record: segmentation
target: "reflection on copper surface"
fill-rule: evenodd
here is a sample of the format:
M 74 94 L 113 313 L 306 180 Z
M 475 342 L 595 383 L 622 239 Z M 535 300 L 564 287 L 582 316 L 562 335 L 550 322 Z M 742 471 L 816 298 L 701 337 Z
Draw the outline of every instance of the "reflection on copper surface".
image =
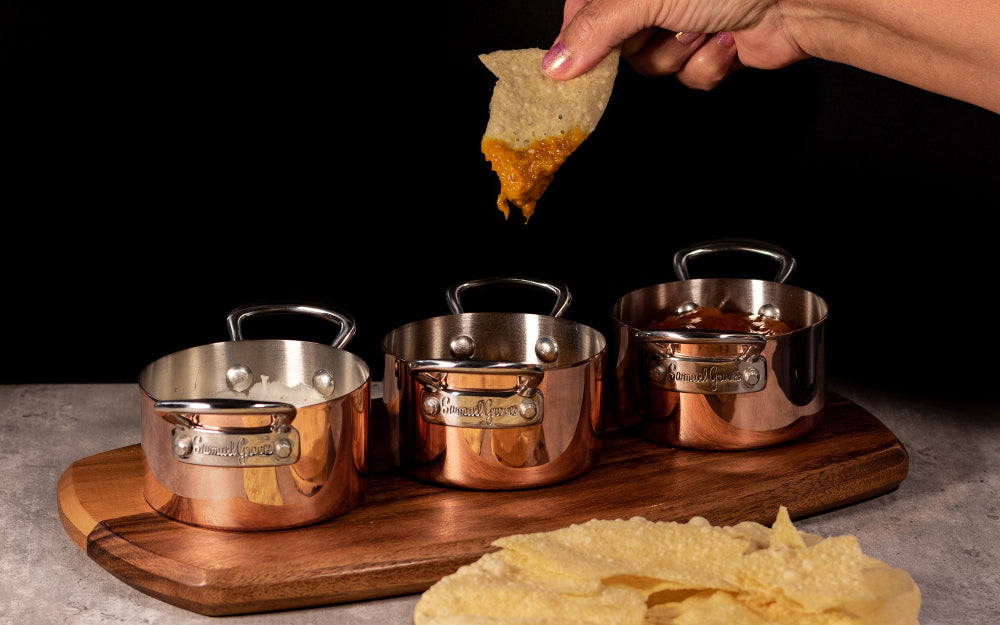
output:
M 575 368 L 547 371 L 539 388 L 545 398 L 545 416 L 541 424 L 499 429 L 448 426 L 429 422 L 422 418 L 414 406 L 407 406 L 404 415 L 404 441 L 407 473 L 419 479 L 464 488 L 502 490 L 544 486 L 577 477 L 594 467 L 599 459 L 601 428 L 601 382 L 597 363 L 586 363 Z M 410 394 L 415 397 L 419 391 L 419 384 L 411 381 Z M 503 381 L 491 381 L 492 386 L 501 385 Z
M 369 401 L 369 387 L 367 383 L 355 392 L 340 399 L 298 409 L 294 422 L 302 437 L 303 447 L 300 462 L 287 466 L 242 468 L 201 466 L 177 462 L 170 454 L 170 424 L 152 414 L 154 401 L 148 397 L 142 399 L 143 446 L 148 468 L 145 475 L 144 494 L 149 504 L 164 515 L 182 522 L 219 529 L 244 530 L 280 529 L 312 524 L 344 514 L 361 503 L 367 486 L 366 407 Z
M 751 280 L 703 279 L 661 284 L 637 290 L 616 302 L 615 383 L 609 403 L 619 426 L 647 440 L 675 447 L 711 450 L 741 450 L 779 445 L 814 432 L 824 418 L 826 401 L 825 336 L 826 303 L 814 294 L 788 285 Z M 766 385 L 761 389 L 738 394 L 683 392 L 659 387 L 650 380 L 656 358 L 638 344 L 634 334 L 689 300 L 727 310 L 756 310 L 765 304 L 778 304 L 793 330 L 767 338 L 761 356 L 767 367 Z M 676 345 L 675 353 L 694 358 L 734 358 L 738 353 L 737 346 L 689 344 Z
M 408 476 L 437 484 L 467 489 L 504 490 L 538 487 L 573 479 L 596 466 L 600 450 L 604 364 L 607 343 L 604 336 L 592 328 L 555 316 L 500 313 L 459 313 L 406 324 L 387 334 L 382 343 L 386 354 L 382 395 L 389 421 L 398 425 L 399 463 Z M 422 391 L 433 386 L 470 393 L 471 403 L 461 402 L 461 420 L 440 419 L 432 402 L 430 413 L 420 400 Z M 494 401 L 497 389 L 515 389 L 520 398 L 521 418 L 511 413 L 510 394 L 489 405 L 500 409 L 501 419 L 466 418 L 478 392 Z M 447 382 L 427 379 L 428 362 L 433 360 L 434 376 L 447 375 Z M 456 344 L 464 347 L 457 356 L 452 349 Z M 524 379 L 523 386 L 511 378 Z

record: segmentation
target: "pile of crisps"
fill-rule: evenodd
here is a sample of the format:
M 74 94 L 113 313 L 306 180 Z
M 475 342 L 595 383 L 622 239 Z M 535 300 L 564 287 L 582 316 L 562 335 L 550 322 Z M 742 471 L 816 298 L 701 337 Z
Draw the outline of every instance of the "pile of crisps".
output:
M 627 520 L 595 520 L 549 532 L 508 536 L 492 543 L 500 549 L 438 581 L 422 595 L 414 612 L 414 625 L 747 625 L 764 624 L 829 625 L 909 625 L 918 623 L 920 592 L 909 574 L 863 554 L 854 536 L 824 538 L 797 531 L 783 506 L 772 528 L 751 522 L 718 528 L 699 516 L 686 523 L 654 522 L 638 517 Z

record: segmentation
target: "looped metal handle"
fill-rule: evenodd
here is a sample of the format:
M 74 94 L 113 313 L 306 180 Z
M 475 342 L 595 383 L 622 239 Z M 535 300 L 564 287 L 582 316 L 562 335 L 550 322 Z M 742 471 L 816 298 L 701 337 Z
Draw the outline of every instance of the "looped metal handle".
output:
M 410 365 L 410 370 L 416 379 L 430 389 L 438 390 L 448 388 L 441 378 L 435 377 L 433 373 L 459 373 L 493 375 L 516 375 L 519 379 L 519 385 L 510 391 L 518 395 L 527 396 L 538 386 L 544 376 L 544 372 L 541 366 L 527 363 L 466 360 L 460 361 L 426 359 L 413 361 Z
M 209 399 L 158 401 L 154 403 L 154 412 L 167 422 L 174 424 L 171 434 L 171 446 L 174 459 L 185 464 L 219 467 L 271 467 L 295 464 L 300 456 L 300 435 L 291 425 L 296 413 L 295 406 L 280 402 L 259 402 L 251 400 L 213 398 Z M 211 426 L 200 423 L 200 416 L 205 414 L 270 415 L 272 421 L 268 426 L 246 427 L 228 427 Z
M 340 325 L 340 329 L 331 344 L 336 348 L 341 349 L 354 337 L 356 330 L 356 325 L 352 317 L 344 313 L 320 307 L 296 304 L 265 304 L 240 307 L 231 311 L 227 317 L 227 325 L 231 339 L 235 341 L 243 340 L 242 331 L 242 322 L 246 319 L 253 316 L 271 314 L 301 314 L 321 318 Z
M 693 330 L 651 330 L 647 331 L 635 331 L 635 339 L 653 356 L 649 364 L 649 375 L 653 386 L 673 391 L 707 394 L 735 394 L 755 392 L 764 389 L 767 381 L 767 361 L 761 354 L 766 344 L 766 337 L 752 333 L 724 333 Z M 742 346 L 743 350 L 736 356 L 695 356 L 678 354 L 675 349 L 677 344 L 732 345 Z
M 758 358 L 766 345 L 766 338 L 761 334 L 738 332 L 729 333 L 698 330 L 636 330 L 636 338 L 647 346 L 660 346 L 659 352 L 672 357 L 674 344 L 683 344 L 742 345 L 745 349 L 738 358 L 751 363 Z
M 443 425 L 487 429 L 498 429 L 531 426 L 541 424 L 544 415 L 542 394 L 538 387 L 544 377 L 544 372 L 540 366 L 526 363 L 477 361 L 419 360 L 411 363 L 410 368 L 413 378 L 423 386 L 418 404 L 422 419 L 428 422 Z M 453 373 L 480 375 L 517 375 L 517 386 L 505 389 L 481 389 L 458 388 L 449 384 L 448 375 Z
M 461 294 L 468 289 L 484 286 L 491 286 L 499 284 L 511 284 L 535 287 L 549 291 L 556 296 L 556 301 L 549 316 L 561 317 L 572 301 L 572 297 L 567 286 L 560 283 L 553 283 L 518 277 L 496 277 L 471 281 L 449 288 L 446 294 L 448 306 L 452 313 L 459 314 L 464 312 L 460 300 Z
M 736 251 L 754 253 L 766 256 L 775 260 L 780 266 L 779 271 L 773 282 L 784 283 L 795 269 L 796 261 L 787 251 L 780 247 L 769 243 L 752 239 L 720 239 L 695 244 L 677 251 L 674 256 L 673 263 L 675 273 L 679 280 L 687 280 L 689 276 L 687 265 L 688 259 L 713 253 Z
M 154 407 L 156 414 L 168 422 L 190 428 L 202 428 L 235 434 L 258 432 L 264 430 L 280 430 L 288 427 L 294 419 L 297 411 L 295 406 L 282 402 L 272 402 L 225 398 L 208 398 L 193 400 L 164 400 L 155 402 Z M 245 428 L 241 427 L 224 427 L 206 426 L 200 423 L 199 416 L 208 414 L 219 415 L 271 415 L 270 426 Z

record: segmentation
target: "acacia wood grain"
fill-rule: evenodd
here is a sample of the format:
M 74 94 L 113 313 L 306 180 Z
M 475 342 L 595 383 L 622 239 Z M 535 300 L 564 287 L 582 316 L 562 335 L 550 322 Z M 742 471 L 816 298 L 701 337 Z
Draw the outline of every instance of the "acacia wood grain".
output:
M 780 504 L 796 519 L 876 496 L 897 487 L 907 475 L 908 457 L 905 448 L 877 418 L 841 396 L 830 394 L 825 424 L 808 437 L 777 448 L 735 452 L 706 452 L 668 448 L 612 432 L 605 437 L 601 463 L 588 474 L 568 483 L 539 489 L 509 492 L 465 491 L 419 483 L 390 471 L 373 474 L 368 498 L 359 508 L 326 523 L 298 529 L 266 532 L 230 532 L 193 527 L 167 519 L 151 509 L 142 497 L 143 455 L 139 444 L 78 460 L 65 471 L 58 484 L 59 513 L 69 537 L 109 572 L 149 595 L 197 613 L 218 616 L 334 604 L 420 592 L 445 575 L 491 550 L 491 541 L 511 533 L 544 531 L 597 518 L 645 517 L 654 520 L 684 521 L 699 515 L 719 526 L 749 520 L 770 524 Z

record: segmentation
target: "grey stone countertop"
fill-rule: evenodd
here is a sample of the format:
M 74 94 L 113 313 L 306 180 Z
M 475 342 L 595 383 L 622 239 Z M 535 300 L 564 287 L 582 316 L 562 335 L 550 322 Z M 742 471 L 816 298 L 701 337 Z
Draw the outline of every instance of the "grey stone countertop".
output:
M 417 596 L 248 616 L 211 617 L 195 614 L 148 596 L 112 576 L 76 546 L 64 531 L 58 513 L 56 485 L 63 472 L 76 460 L 139 442 L 138 391 L 133 384 L 72 384 L 68 385 L 0 385 L 0 541 L 0 622 L 32 625 L 130 623 L 204 624 L 213 622 L 262 624 L 277 623 L 357 625 L 411 624 Z M 1000 402 L 996 397 L 960 395 L 932 398 L 881 389 L 866 384 L 832 380 L 829 387 L 869 411 L 892 430 L 909 452 L 909 475 L 896 490 L 875 498 L 795 522 L 798 528 L 825 536 L 855 534 L 867 554 L 910 572 L 922 591 L 921 624 L 971 625 L 1000 623 Z

